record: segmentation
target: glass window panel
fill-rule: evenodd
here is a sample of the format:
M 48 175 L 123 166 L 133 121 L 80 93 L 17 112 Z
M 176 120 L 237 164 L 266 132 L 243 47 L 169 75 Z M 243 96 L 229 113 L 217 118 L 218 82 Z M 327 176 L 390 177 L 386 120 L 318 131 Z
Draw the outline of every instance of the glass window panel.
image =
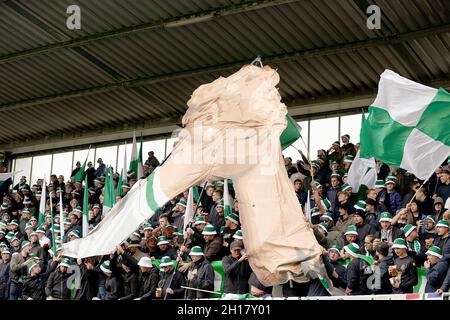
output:
M 125 151 L 126 149 L 126 162 L 127 160 L 126 167 L 128 171 L 129 169 L 129 165 L 131 157 L 132 147 L 132 143 L 125 145 L 123 144 L 119 145 L 118 161 L 118 165 L 117 172 L 120 174 L 123 167 Z M 145 157 L 144 154 L 143 157 Z
M 338 140 L 338 120 L 337 116 L 332 118 L 321 119 L 315 120 L 311 120 L 310 125 L 310 131 L 311 129 L 310 138 L 310 152 L 312 160 L 317 158 L 317 150 L 321 149 L 328 150 L 331 146 L 333 142 Z
M 75 165 L 77 161 L 81 161 L 80 162 L 82 166 L 84 162 L 88 153 L 88 149 L 83 149 L 85 150 L 80 150 L 74 151 L 73 164 L 71 164 L 72 168 L 71 167 L 72 170 L 75 169 Z M 94 152 L 95 152 L 94 148 L 91 148 L 90 152 L 89 150 L 88 162 L 91 161 L 95 166 L 96 162 L 94 160 Z
M 30 184 L 34 184 L 36 183 L 38 179 L 42 179 L 45 177 L 47 181 L 49 180 L 51 172 L 51 161 L 52 155 L 42 155 L 44 156 L 39 156 L 33 157 L 32 174 Z
M 361 114 L 357 114 L 355 115 L 345 116 L 341 117 L 341 131 L 340 135 L 349 134 L 350 136 L 350 141 L 354 144 L 358 143 L 360 139 L 359 140 L 361 125 Z
M 70 177 L 70 176 L 72 169 L 72 160 L 73 152 L 66 152 L 64 153 L 58 153 L 53 155 L 53 163 L 51 171 L 51 173 L 57 175 L 57 176 L 62 175 L 64 176 L 64 181 L 67 181 Z
M 97 161 L 101 157 L 103 161 L 106 166 L 112 166 L 115 171 L 116 167 L 117 149 L 118 146 L 110 146 L 108 147 L 97 148 L 96 151 L 96 157 L 95 161 Z M 95 166 L 96 169 L 99 165 L 95 162 L 94 166 Z
M 27 182 L 30 183 L 30 175 L 32 158 L 30 157 L 26 157 L 28 158 L 17 158 L 15 161 L 15 172 L 23 170 L 15 176 L 13 180 L 14 184 L 18 183 L 21 177 L 24 176 L 27 178 Z
M 155 156 L 160 162 L 160 163 L 164 160 L 165 150 L 165 139 L 161 139 L 163 140 L 159 140 L 147 141 L 143 143 L 143 151 L 142 155 L 143 159 L 143 164 L 148 158 L 148 153 L 149 151 L 153 151 Z

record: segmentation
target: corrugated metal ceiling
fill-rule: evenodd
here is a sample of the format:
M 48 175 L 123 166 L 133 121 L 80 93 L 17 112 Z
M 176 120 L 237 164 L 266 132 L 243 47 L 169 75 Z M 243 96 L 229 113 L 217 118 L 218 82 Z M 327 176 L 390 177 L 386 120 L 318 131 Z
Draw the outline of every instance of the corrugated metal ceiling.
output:
M 123 124 L 136 125 L 148 120 L 177 119 L 184 113 L 191 92 L 201 84 L 229 74 L 258 55 L 278 69 L 281 77 L 280 92 L 286 104 L 322 97 L 359 94 L 375 90 L 379 74 L 387 67 L 422 83 L 450 83 L 450 2 L 445 0 L 424 1 L 418 0 L 305 0 L 294 1 L 166 0 L 137 1 L 129 0 L 75 1 L 71 0 L 13 1 L 0 1 L 0 118 L 11 126 L 0 128 L 0 142 L 3 146 L 23 140 L 83 132 Z M 71 31 L 66 28 L 66 8 L 73 3 L 80 5 L 82 17 L 82 30 Z M 372 4 L 380 6 L 382 13 L 382 29 L 368 30 L 365 9 Z M 201 21 L 210 12 L 214 17 Z

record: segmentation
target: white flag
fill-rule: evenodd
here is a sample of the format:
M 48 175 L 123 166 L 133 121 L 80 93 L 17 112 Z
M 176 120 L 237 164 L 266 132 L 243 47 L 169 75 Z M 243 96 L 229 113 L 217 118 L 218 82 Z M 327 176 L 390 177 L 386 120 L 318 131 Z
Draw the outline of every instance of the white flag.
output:
M 46 203 L 46 184 L 45 177 L 44 177 L 41 194 L 40 205 L 39 209 L 39 213 L 38 224 L 40 225 L 44 223 L 45 221 Z
M 187 225 L 189 224 L 189 220 L 194 216 L 194 208 L 193 203 L 194 205 L 193 192 L 193 187 L 190 187 L 189 191 L 188 196 L 185 213 L 184 216 L 184 222 L 183 231 L 186 230 Z
M 311 212 L 310 195 L 310 190 L 308 190 L 307 197 L 307 201 L 305 205 L 305 217 L 308 222 L 311 222 Z
M 376 165 L 374 157 L 368 159 L 360 158 L 360 154 L 359 150 L 351 165 L 349 170 L 348 175 L 347 183 L 351 186 L 354 193 L 357 193 L 361 185 L 365 185 L 369 189 L 373 187 L 377 179 Z

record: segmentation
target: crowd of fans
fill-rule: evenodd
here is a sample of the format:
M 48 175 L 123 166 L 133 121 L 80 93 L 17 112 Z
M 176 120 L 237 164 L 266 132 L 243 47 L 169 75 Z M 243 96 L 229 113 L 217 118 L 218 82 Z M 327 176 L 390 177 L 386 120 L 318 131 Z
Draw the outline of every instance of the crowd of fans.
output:
M 223 181 L 210 181 L 201 193 L 189 226 L 184 230 L 184 219 L 188 190 L 172 199 L 161 208 L 110 255 L 80 259 L 62 257 L 61 244 L 81 237 L 84 188 L 88 188 L 89 228 L 95 227 L 103 218 L 102 206 L 106 167 L 102 160 L 98 158 L 96 169 L 90 161 L 84 173 L 87 178 L 87 185 L 74 179 L 81 166 L 79 162 L 67 181 L 61 176 L 52 175 L 46 189 L 47 200 L 44 221 L 38 221 L 43 179 L 29 186 L 25 176 L 11 189 L 3 190 L 0 212 L 0 300 L 72 300 L 184 299 L 208 298 L 213 296 L 215 275 L 211 262 L 221 260 L 224 272 L 224 293 L 237 294 L 250 294 L 257 297 L 271 296 L 272 288 L 262 286 L 249 265 L 239 221 L 239 202 L 230 183 L 232 213 L 224 213 Z M 408 172 L 379 163 L 377 167 L 378 179 L 374 187 L 354 191 L 347 183 L 347 174 L 358 148 L 349 141 L 350 137 L 345 135 L 328 150 L 318 150 L 317 159 L 309 163 L 305 156 L 294 165 L 290 158 L 285 158 L 286 170 L 304 212 L 309 203 L 312 212 L 307 225 L 324 249 L 322 258 L 333 286 L 353 295 L 372 294 L 411 293 L 418 281 L 417 268 L 425 267 L 427 280 L 425 292 L 448 292 L 450 284 L 449 258 L 450 254 L 449 228 L 450 188 L 450 174 L 447 161 L 424 184 Z M 138 177 L 131 170 L 127 175 L 127 182 L 117 189 L 119 174 L 114 174 L 116 201 L 120 201 L 138 179 L 147 177 L 160 164 L 151 151 L 144 165 L 144 177 Z M 295 284 L 290 283 L 283 286 L 283 295 L 329 295 L 323 286 L 312 286 L 313 280 L 308 288 L 295 291 Z M 60 235 L 60 193 L 62 197 L 64 236 Z M 74 268 L 78 270 L 75 286 L 70 285 Z

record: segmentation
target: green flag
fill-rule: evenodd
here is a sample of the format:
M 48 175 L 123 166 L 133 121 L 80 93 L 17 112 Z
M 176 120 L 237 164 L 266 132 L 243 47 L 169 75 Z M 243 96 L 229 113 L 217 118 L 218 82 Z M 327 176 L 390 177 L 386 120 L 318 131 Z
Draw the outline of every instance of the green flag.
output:
M 129 166 L 129 170 L 134 172 L 137 179 L 143 176 L 142 154 L 142 145 L 143 147 L 142 135 L 141 138 L 139 151 L 138 153 L 136 140 L 135 133 L 133 133 L 133 139 L 132 152 Z
M 297 140 L 301 137 L 301 128 L 295 120 L 288 114 L 287 116 L 286 114 L 287 125 L 286 129 L 283 131 L 280 137 L 280 141 L 282 149 L 283 150 L 290 146 L 291 145 Z
M 385 70 L 381 75 L 376 98 L 369 108 L 369 115 L 363 122 L 360 135 L 361 149 L 361 158 L 367 158 L 374 157 L 393 167 L 402 168 L 412 173 L 418 178 L 423 180 L 428 179 L 439 166 L 450 155 L 450 137 L 449 133 L 450 123 L 450 94 L 443 89 L 437 89 L 425 86 L 405 78 L 390 70 Z
M 81 166 L 79 171 L 75 174 L 74 179 L 75 182 L 82 182 L 84 177 L 85 169 L 86 164 L 89 156 L 90 146 L 85 160 L 82 166 Z
M 88 187 L 88 179 L 87 174 L 85 178 L 85 183 L 83 199 L 83 207 L 82 226 L 82 237 L 84 237 L 88 234 L 89 230 L 89 205 L 88 200 L 89 202 Z
M 42 186 L 41 196 L 39 209 L 38 224 L 39 226 L 43 224 L 45 221 L 46 203 L 46 185 L 45 176 L 44 179 Z
M 230 196 L 229 192 L 227 179 L 225 179 L 224 182 L 224 191 L 223 195 L 224 201 L 224 216 L 226 217 L 230 214 L 232 213 L 232 209 L 231 205 Z
M 105 214 L 114 206 L 115 202 L 114 186 L 112 168 L 108 167 L 106 171 L 106 176 L 104 189 L 103 206 L 103 214 Z
M 198 188 L 197 186 L 193 186 L 193 196 L 196 203 L 199 203 L 199 195 Z

